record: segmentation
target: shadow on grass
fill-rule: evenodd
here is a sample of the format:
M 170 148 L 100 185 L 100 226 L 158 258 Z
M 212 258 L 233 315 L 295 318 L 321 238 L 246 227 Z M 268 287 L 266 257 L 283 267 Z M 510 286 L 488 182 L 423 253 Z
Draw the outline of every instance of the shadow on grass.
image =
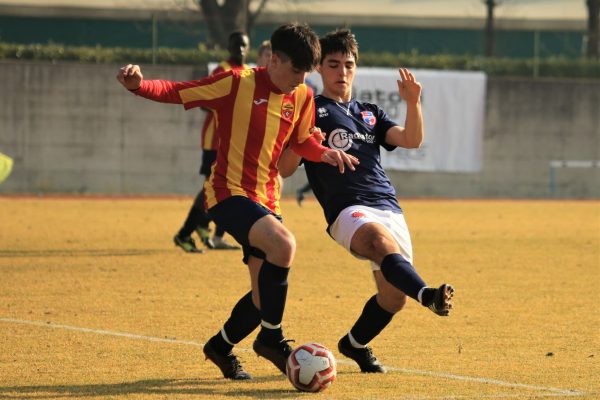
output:
M 167 252 L 169 250 L 149 249 L 65 249 L 61 250 L 0 250 L 0 258 L 17 258 L 54 257 L 88 257 L 117 256 L 145 256 L 158 254 Z
M 237 382 L 224 379 L 160 379 L 106 384 L 72 385 L 66 385 L 12 386 L 0 387 L 0 399 L 43 399 L 66 398 L 90 398 L 102 396 L 155 395 L 170 398 L 174 397 L 179 398 L 187 396 L 222 396 L 236 398 L 244 396 L 271 399 L 297 398 L 300 393 L 291 387 L 287 381 L 282 381 L 282 377 L 259 377 L 251 381 Z M 281 389 L 257 388 L 251 388 L 258 383 L 265 383 L 281 381 Z

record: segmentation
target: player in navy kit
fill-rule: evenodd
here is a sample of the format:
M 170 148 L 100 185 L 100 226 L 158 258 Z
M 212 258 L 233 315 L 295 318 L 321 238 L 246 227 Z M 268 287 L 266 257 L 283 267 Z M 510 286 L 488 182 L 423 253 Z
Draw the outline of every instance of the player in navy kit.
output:
M 378 292 L 367 301 L 361 314 L 352 328 L 338 343 L 339 352 L 356 361 L 363 372 L 386 372 L 385 368 L 366 345 L 389 324 L 394 314 L 402 309 L 408 295 L 440 316 L 448 316 L 454 289 L 445 283 L 438 288 L 429 288 L 413 267 L 412 246 L 408 229 L 394 189 L 381 164 L 380 146 L 389 151 L 397 147 L 416 148 L 421 145 L 424 133 L 420 102 L 421 86 L 410 72 L 403 68 L 399 70 L 401 79 L 398 83 L 399 94 L 407 105 L 407 114 L 404 128 L 395 123 L 376 105 L 356 101 L 352 96 L 352 85 L 358 59 L 358 46 L 353 34 L 345 29 L 328 34 L 320 40 L 322 51 L 319 67 L 324 89 L 321 95 L 315 97 L 316 126 L 324 133 L 324 146 L 345 151 L 360 160 L 355 172 L 343 174 L 333 167 L 304 160 L 307 177 L 316 197 L 323 209 L 331 237 L 358 258 L 370 260 Z M 299 158 L 288 151 L 285 158 L 280 161 L 280 171 L 284 177 L 290 175 L 298 165 Z

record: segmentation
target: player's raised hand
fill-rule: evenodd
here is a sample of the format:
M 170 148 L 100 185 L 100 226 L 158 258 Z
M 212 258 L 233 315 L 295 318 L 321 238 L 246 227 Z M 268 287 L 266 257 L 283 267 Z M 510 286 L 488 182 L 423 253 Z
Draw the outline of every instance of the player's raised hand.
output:
M 117 79 L 126 89 L 131 90 L 135 90 L 139 88 L 143 79 L 143 76 L 140 69 L 139 65 L 129 64 L 119 69 L 117 76 Z
M 405 68 L 400 68 L 399 71 L 401 79 L 397 81 L 400 97 L 408 103 L 416 103 L 420 101 L 421 89 L 422 89 L 421 84 L 417 82 L 413 74 Z
M 338 166 L 340 173 L 344 173 L 346 165 L 353 171 L 355 171 L 354 165 L 359 164 L 359 160 L 355 157 L 344 152 L 340 150 L 335 150 L 329 148 L 323 152 L 321 156 L 322 161 L 329 164 L 333 166 Z

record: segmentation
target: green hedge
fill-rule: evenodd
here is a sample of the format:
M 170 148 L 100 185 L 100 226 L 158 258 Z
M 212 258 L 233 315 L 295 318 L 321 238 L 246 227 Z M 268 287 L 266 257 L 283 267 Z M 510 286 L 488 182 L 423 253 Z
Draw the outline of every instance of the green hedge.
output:
M 484 71 L 490 76 L 537 77 L 560 77 L 600 79 L 600 60 L 553 58 L 540 59 L 537 65 L 533 59 L 486 58 L 477 56 L 433 55 L 378 53 L 366 52 L 360 54 L 360 65 L 365 66 L 395 67 L 406 66 L 412 68 L 450 70 Z M 204 66 L 211 61 L 219 61 L 227 57 L 223 50 L 209 50 L 200 46 L 196 49 L 158 48 L 154 54 L 152 50 L 146 49 L 92 47 L 70 47 L 54 44 L 33 44 L 27 45 L 0 43 L 0 59 L 70 61 L 105 64 L 109 63 L 116 64 L 130 62 L 145 64 L 154 63 L 164 65 L 189 65 Z M 250 61 L 255 60 L 256 52 L 250 53 Z
M 84 63 L 92 63 L 103 64 L 132 62 L 141 63 L 152 63 L 154 57 L 157 64 L 168 65 L 204 65 L 211 60 L 221 60 L 226 56 L 226 52 L 221 50 L 209 50 L 202 48 L 196 50 L 192 49 L 158 48 L 155 55 L 151 50 L 145 49 L 95 47 L 71 47 L 55 44 L 31 44 L 27 45 L 6 43 L 0 43 L 0 59 L 37 60 L 64 61 L 76 61 Z

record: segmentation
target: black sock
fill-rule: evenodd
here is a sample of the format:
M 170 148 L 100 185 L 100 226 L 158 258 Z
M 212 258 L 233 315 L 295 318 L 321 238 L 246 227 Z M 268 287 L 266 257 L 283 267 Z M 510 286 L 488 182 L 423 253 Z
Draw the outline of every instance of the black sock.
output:
M 260 316 L 260 312 L 252 302 L 252 292 L 250 291 L 239 300 L 232 310 L 230 318 L 226 321 L 222 330 L 210 339 L 211 345 L 221 354 L 227 354 L 232 350 L 233 346 L 241 341 L 256 329 L 259 325 L 261 320 Z M 224 335 L 227 339 L 226 341 Z
M 215 349 L 217 353 L 224 355 L 228 354 L 232 351 L 233 347 L 232 345 L 226 342 L 221 333 L 221 331 L 218 332 L 218 333 L 209 339 L 209 342 L 214 349 Z
M 399 254 L 388 254 L 383 260 L 381 264 L 381 271 L 387 281 L 410 297 L 418 301 L 418 292 L 427 285 L 418 274 L 412 265 L 403 257 Z
M 361 345 L 366 345 L 374 338 L 389 324 L 393 317 L 393 314 L 383 309 L 377 302 L 375 294 L 366 303 L 360 316 L 350 331 L 354 339 Z
M 271 343 L 283 340 L 283 336 L 281 328 L 281 323 L 285 307 L 288 286 L 287 277 L 289 272 L 289 268 L 284 268 L 271 263 L 265 259 L 261 267 L 258 281 L 260 293 L 261 317 L 263 324 L 259 337 L 262 342 L 267 342 Z
M 260 310 L 258 310 L 252 301 L 252 292 L 250 291 L 240 299 L 233 309 L 230 318 L 224 323 L 224 330 L 230 342 L 234 344 L 238 343 L 254 331 L 260 324 L 261 319 L 260 314 Z

